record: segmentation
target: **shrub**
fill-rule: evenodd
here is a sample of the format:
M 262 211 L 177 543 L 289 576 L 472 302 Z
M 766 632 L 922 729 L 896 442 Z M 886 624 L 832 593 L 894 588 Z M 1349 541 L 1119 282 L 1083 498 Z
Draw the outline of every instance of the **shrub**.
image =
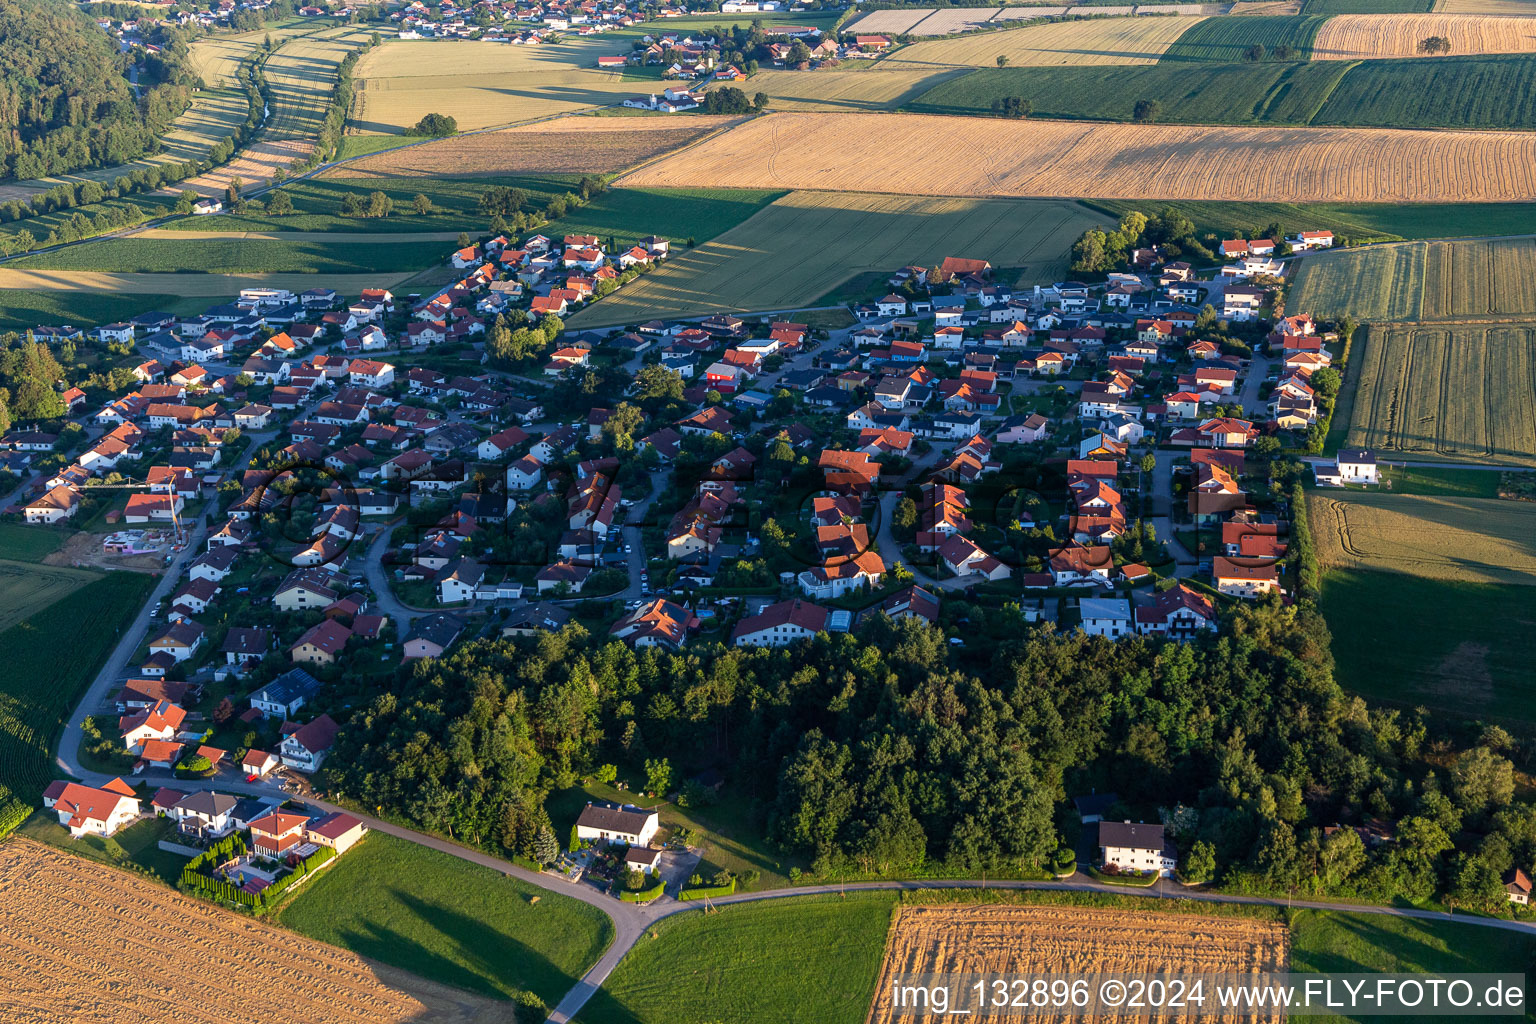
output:
M 438 138 L 446 137 L 456 133 L 458 129 L 456 119 L 450 116 L 437 113 L 430 113 L 425 115 L 412 127 L 405 134 L 413 136 L 424 136 Z

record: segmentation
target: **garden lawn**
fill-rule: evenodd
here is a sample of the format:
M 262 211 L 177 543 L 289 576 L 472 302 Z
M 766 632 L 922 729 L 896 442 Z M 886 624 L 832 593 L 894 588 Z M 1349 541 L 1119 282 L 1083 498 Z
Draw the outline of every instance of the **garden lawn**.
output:
M 854 893 L 847 896 L 797 897 L 719 908 L 718 913 L 686 912 L 659 923 L 631 950 L 579 1015 L 580 1024 L 678 1024 L 685 1021 L 725 1024 L 861 1024 L 867 1016 L 882 959 L 895 896 L 888 893 Z
M 409 971 L 427 979 L 493 997 L 510 998 L 529 990 L 552 1007 L 613 941 L 613 929 L 605 914 L 583 903 L 545 891 L 440 851 L 375 831 L 304 888 L 278 913 L 279 922 L 308 936 Z
M 171 819 L 160 817 L 140 821 L 110 837 L 86 836 L 76 840 L 58 821 L 56 811 L 41 808 L 17 829 L 17 834 L 91 860 L 121 868 L 145 871 L 166 885 L 175 885 L 189 857 L 162 850 L 158 846 L 159 840 L 172 838 L 176 827 Z M 152 788 L 145 788 L 140 794 L 152 796 Z
M 1484 584 L 1437 580 L 1388 571 L 1334 569 L 1324 576 L 1320 607 L 1332 633 L 1336 675 L 1341 685 L 1370 699 L 1524 723 L 1536 722 L 1536 680 L 1529 668 L 1536 660 L 1536 586 Z
M 1389 467 L 1384 474 L 1391 482 L 1391 494 L 1497 499 L 1501 472 L 1464 469 L 1433 468 L 1408 465 L 1401 467 Z
M 760 878 L 754 889 L 771 889 L 789 885 L 788 871 L 791 865 L 763 840 L 764 826 L 746 801 L 733 795 L 727 787 L 713 804 L 702 808 L 681 808 L 669 802 L 646 798 L 643 803 L 658 810 L 666 830 L 674 835 L 679 828 L 691 829 L 695 835 L 692 845 L 701 849 L 704 859 L 716 869 L 725 869 L 740 877 L 751 871 L 759 872 Z M 635 792 L 623 791 L 592 781 L 586 785 L 552 792 L 545 802 L 558 838 L 565 843 L 581 811 L 588 802 L 635 803 L 637 799 Z

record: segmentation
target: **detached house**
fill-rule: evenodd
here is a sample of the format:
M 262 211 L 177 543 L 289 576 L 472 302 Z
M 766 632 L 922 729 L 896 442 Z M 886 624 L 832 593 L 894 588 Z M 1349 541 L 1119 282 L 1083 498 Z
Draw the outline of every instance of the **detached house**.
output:
M 99 788 L 63 781 L 54 781 L 43 793 L 43 806 L 56 812 L 59 824 L 67 827 L 72 837 L 77 838 L 87 835 L 111 836 L 120 828 L 136 819 L 140 813 L 140 803 L 132 787 L 121 778 L 115 778 Z
M 337 723 L 328 715 L 323 714 L 284 738 L 280 746 L 279 753 L 284 764 L 297 770 L 308 773 L 316 771 L 321 767 L 333 744 L 339 729 Z

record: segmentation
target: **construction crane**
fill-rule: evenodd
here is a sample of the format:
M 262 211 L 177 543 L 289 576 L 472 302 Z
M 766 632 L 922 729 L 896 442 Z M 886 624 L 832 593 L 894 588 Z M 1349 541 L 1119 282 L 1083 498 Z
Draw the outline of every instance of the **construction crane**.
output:
M 177 506 L 175 486 L 174 482 L 162 484 L 143 483 L 105 484 L 91 484 L 85 488 L 85 492 L 110 489 L 116 489 L 161 492 L 163 488 L 169 486 L 171 518 L 177 549 L 185 542 L 186 538 Z

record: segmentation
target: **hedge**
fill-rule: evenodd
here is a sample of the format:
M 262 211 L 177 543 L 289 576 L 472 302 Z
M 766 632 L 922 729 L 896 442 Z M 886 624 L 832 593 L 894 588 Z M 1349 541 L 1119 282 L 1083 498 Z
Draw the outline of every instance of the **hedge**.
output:
M 1098 869 L 1090 867 L 1086 870 L 1090 876 L 1099 881 L 1111 884 L 1132 887 L 1149 888 L 1155 885 L 1160 876 L 1156 873 L 1146 876 L 1118 874 L 1114 875 L 1108 874 Z
M 633 903 L 642 903 L 651 901 L 663 895 L 666 882 L 659 880 L 652 888 L 638 891 L 621 891 L 620 896 L 621 901 Z
M 736 886 L 735 878 L 727 884 L 722 886 L 700 887 L 680 892 L 678 896 L 679 901 L 684 901 L 725 896 L 734 893 Z
M 33 807 L 20 799 L 13 796 L 0 807 L 0 838 L 4 838 L 17 828 L 31 814 Z

